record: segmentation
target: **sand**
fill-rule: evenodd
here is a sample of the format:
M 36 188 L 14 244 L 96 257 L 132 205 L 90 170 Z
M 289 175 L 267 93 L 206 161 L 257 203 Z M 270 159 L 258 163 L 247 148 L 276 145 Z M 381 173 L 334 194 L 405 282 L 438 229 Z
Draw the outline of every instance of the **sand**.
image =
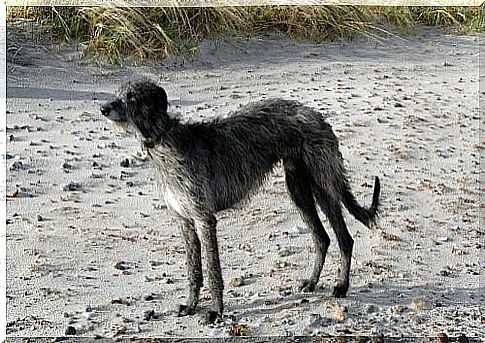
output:
M 479 48 L 477 35 L 457 36 L 422 28 L 415 37 L 386 36 L 379 43 L 365 38 L 316 45 L 271 35 L 250 39 L 220 39 L 217 44 L 205 41 L 194 59 L 173 58 L 166 61 L 109 65 L 80 58 L 82 50 L 37 39 L 22 24 L 8 27 L 7 84 L 7 336 L 61 336 L 67 333 L 90 337 L 224 337 L 236 332 L 257 336 L 306 335 L 338 335 L 433 336 L 440 335 L 477 337 L 484 335 L 480 305 L 480 278 L 479 251 L 483 246 L 483 231 L 479 226 L 479 156 L 484 147 L 479 143 Z M 185 301 L 187 289 L 184 249 L 178 226 L 155 185 L 157 175 L 150 160 L 145 159 L 135 138 L 117 130 L 99 114 L 99 104 L 111 98 L 122 83 L 141 76 L 160 82 L 168 92 L 171 110 L 190 120 L 203 120 L 223 115 L 253 100 L 275 97 L 294 99 L 321 110 L 339 138 L 354 193 L 361 204 L 370 205 L 374 175 L 381 177 L 382 207 L 378 229 L 369 230 L 345 212 L 345 218 L 355 241 L 350 288 L 346 299 L 334 299 L 331 294 L 337 273 L 339 256 L 335 237 L 326 219 L 321 215 L 332 241 L 318 289 L 312 294 L 297 292 L 298 281 L 310 275 L 315 254 L 311 238 L 286 193 L 283 172 L 278 167 L 261 192 L 239 208 L 218 214 L 218 233 L 225 286 L 225 321 L 214 326 L 201 325 L 198 316 L 175 318 L 176 305 Z M 210 297 L 207 287 L 202 288 L 201 308 L 206 308 Z M 242 276 L 244 285 L 234 282 Z

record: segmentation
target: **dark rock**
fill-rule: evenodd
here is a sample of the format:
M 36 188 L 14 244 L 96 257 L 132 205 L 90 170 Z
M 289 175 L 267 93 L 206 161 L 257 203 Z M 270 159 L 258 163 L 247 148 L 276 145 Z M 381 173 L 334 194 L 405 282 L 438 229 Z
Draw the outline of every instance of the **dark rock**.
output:
M 78 332 L 77 331 L 74 326 L 69 325 L 66 329 L 65 331 L 65 335 L 74 335 Z
M 128 168 L 130 165 L 130 160 L 127 158 L 124 159 L 120 162 L 120 166 L 126 168 Z
M 150 321 L 149 320 L 155 317 L 155 312 L 152 308 L 152 310 L 148 310 L 144 311 L 143 315 L 143 319 L 146 321 Z
M 72 182 L 72 181 L 63 187 L 63 191 L 77 191 L 81 189 L 82 185 L 76 182 Z

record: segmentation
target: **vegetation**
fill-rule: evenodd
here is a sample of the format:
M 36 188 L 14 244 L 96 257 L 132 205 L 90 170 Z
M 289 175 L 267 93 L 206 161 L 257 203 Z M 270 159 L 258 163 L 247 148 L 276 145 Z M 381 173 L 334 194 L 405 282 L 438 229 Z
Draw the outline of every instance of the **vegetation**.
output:
M 474 31 L 485 31 L 485 25 L 482 7 L 401 7 L 337 6 L 278 6 L 186 8 L 182 7 L 150 8 L 137 8 L 106 6 L 100 7 L 11 7 L 7 9 L 7 20 L 26 18 L 37 21 L 56 38 L 84 43 L 87 48 L 86 53 L 106 57 L 114 61 L 124 56 L 133 55 L 139 59 L 150 58 L 162 58 L 170 54 L 181 53 L 195 53 L 200 40 L 221 35 L 251 36 L 267 32 L 278 32 L 296 39 L 309 39 L 316 42 L 334 39 L 338 37 L 352 37 L 358 34 L 375 35 L 380 24 L 392 24 L 406 33 L 412 33 L 417 24 L 428 25 L 454 29 L 462 33 Z

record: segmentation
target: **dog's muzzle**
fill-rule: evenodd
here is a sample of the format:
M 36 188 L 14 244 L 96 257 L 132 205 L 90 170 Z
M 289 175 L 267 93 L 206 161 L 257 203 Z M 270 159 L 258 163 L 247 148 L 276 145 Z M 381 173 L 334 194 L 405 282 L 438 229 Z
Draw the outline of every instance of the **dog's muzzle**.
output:
M 111 103 L 107 103 L 103 105 L 102 105 L 100 109 L 102 115 L 105 116 L 109 117 L 110 113 L 112 109 L 113 108 Z
M 123 115 L 123 104 L 121 100 L 116 100 L 114 101 L 105 103 L 105 104 L 100 107 L 100 111 L 102 115 L 115 122 L 124 121 Z

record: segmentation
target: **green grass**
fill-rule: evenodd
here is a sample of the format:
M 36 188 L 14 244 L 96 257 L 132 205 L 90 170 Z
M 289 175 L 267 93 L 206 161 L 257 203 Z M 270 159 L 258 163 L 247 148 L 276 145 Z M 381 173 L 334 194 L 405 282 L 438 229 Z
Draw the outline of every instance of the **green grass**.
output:
M 7 20 L 26 18 L 38 21 L 54 39 L 81 42 L 87 46 L 86 53 L 99 57 L 106 57 L 115 62 L 126 56 L 133 56 L 139 59 L 152 58 L 163 58 L 171 54 L 189 54 L 195 52 L 201 39 L 217 37 L 221 35 L 252 36 L 267 32 L 278 32 L 296 39 L 308 39 L 316 43 L 341 37 L 353 37 L 358 34 L 371 35 L 376 33 L 377 22 L 394 25 L 404 33 L 412 33 L 417 24 L 434 26 L 454 30 L 460 33 L 477 31 L 484 32 L 485 26 L 482 7 L 434 7 L 302 6 L 213 7 L 199 8 L 139 8 L 117 7 L 11 7 L 7 9 Z

